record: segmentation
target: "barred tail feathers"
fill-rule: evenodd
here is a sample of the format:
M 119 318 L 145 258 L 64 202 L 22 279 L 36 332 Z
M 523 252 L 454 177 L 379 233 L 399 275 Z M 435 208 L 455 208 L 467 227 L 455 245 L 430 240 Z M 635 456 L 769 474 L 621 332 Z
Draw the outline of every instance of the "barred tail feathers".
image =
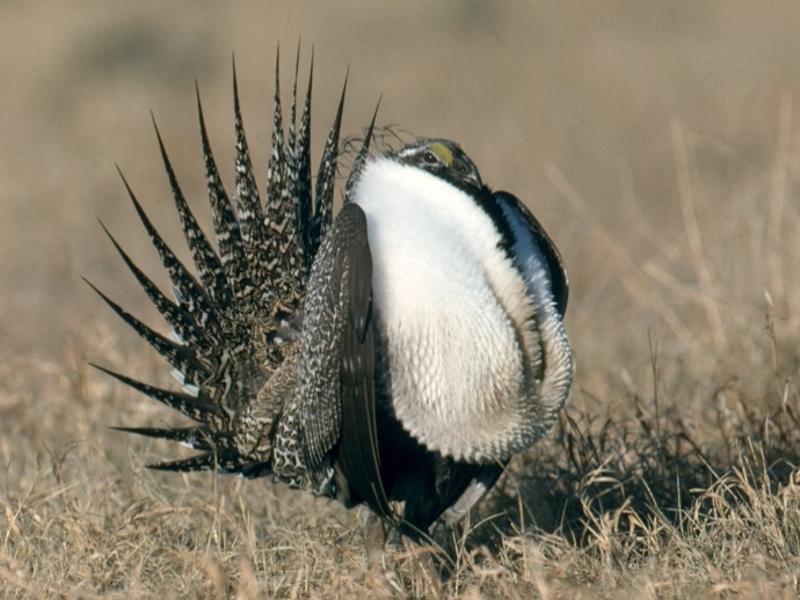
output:
M 98 369 L 198 422 L 195 426 L 174 428 L 118 427 L 121 431 L 180 443 L 203 452 L 187 459 L 147 466 L 163 470 L 183 471 L 219 468 L 254 476 L 270 473 L 271 439 L 286 396 L 292 392 L 296 360 L 288 360 L 298 345 L 300 313 L 311 262 L 331 222 L 340 130 L 347 77 L 313 187 L 310 170 L 312 65 L 298 129 L 295 123 L 297 75 L 293 86 L 292 113 L 288 141 L 284 137 L 279 88 L 279 63 L 277 58 L 272 143 L 263 203 L 258 191 L 243 122 L 235 64 L 233 71 L 236 194 L 231 198 L 225 190 L 211 147 L 199 92 L 196 86 L 199 127 L 216 250 L 200 226 L 183 194 L 154 117 L 153 124 L 160 153 L 180 223 L 197 275 L 196 279 L 165 242 L 145 212 L 121 171 L 122 182 L 171 282 L 176 300 L 169 299 L 135 263 L 103 225 L 109 238 L 129 270 L 172 329 L 174 340 L 155 331 L 89 283 L 109 307 L 167 360 L 185 391 L 175 392 L 148 384 L 97 365 Z

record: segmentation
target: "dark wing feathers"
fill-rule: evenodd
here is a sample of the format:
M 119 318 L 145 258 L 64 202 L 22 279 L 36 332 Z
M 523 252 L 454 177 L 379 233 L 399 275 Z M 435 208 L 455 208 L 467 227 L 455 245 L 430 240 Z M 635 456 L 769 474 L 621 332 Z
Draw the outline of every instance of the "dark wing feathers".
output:
M 371 260 L 367 238 L 366 219 L 361 207 L 349 203 L 339 213 L 329 236 L 323 240 L 311 272 L 304 325 L 300 369 L 300 399 L 299 424 L 305 463 L 317 479 L 323 479 L 328 472 L 331 451 L 338 447 L 338 460 L 350 488 L 350 495 L 367 502 L 380 514 L 389 515 L 390 511 L 381 480 L 375 418 L 374 377 L 374 345 L 372 325 Z
M 351 489 L 379 515 L 388 518 L 393 514 L 382 482 L 376 424 L 374 383 L 375 363 L 375 350 L 372 317 L 372 263 L 367 239 L 366 218 L 362 210 L 354 203 L 343 208 L 337 223 L 341 222 L 349 244 L 340 251 L 333 276 L 342 282 L 341 309 L 344 319 L 341 335 L 340 386 L 342 417 L 339 450 L 339 462 Z
M 551 287 L 558 311 L 563 320 L 567 306 L 569 293 L 569 285 L 565 266 L 559 251 L 556 246 L 543 227 L 526 206 L 515 196 L 507 192 L 499 191 L 492 194 L 498 200 L 510 204 L 516 211 L 532 237 L 534 243 L 544 257 L 550 278 Z

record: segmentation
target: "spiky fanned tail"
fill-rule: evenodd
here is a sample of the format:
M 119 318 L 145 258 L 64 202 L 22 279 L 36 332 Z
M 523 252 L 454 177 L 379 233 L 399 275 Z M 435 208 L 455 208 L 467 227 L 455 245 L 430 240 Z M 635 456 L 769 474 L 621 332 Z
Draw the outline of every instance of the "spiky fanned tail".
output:
M 297 98 L 297 67 L 293 89 L 289 135 L 284 137 L 277 59 L 272 144 L 267 174 L 266 197 L 262 204 L 249 152 L 241 111 L 235 65 L 233 71 L 236 195 L 231 199 L 225 190 L 211 149 L 198 88 L 197 107 L 207 186 L 217 247 L 216 251 L 189 208 L 173 169 L 161 134 L 153 118 L 158 146 L 197 277 L 190 272 L 160 236 L 120 171 L 128 195 L 169 276 L 175 300 L 169 298 L 136 265 L 105 227 L 106 233 L 122 259 L 171 328 L 176 342 L 156 332 L 95 287 L 89 284 L 114 311 L 167 360 L 185 391 L 177 392 L 158 388 L 97 365 L 98 369 L 198 422 L 190 427 L 167 429 L 140 427 L 118 427 L 122 431 L 179 442 L 203 452 L 185 460 L 148 465 L 161 470 L 190 471 L 218 468 L 251 476 L 269 473 L 273 435 L 296 364 L 302 305 L 312 261 L 331 224 L 341 122 L 347 82 L 346 76 L 334 121 L 326 141 L 316 180 L 312 187 L 310 164 L 310 123 L 313 59 L 299 127 L 294 123 Z M 356 161 L 356 168 L 364 162 L 375 117 Z

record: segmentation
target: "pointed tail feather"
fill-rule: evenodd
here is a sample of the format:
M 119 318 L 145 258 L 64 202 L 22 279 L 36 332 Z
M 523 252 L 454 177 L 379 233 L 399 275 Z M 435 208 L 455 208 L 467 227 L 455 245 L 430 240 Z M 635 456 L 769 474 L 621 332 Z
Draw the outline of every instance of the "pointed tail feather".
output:
M 185 379 L 196 385 L 208 377 L 209 373 L 197 359 L 193 351 L 186 346 L 177 344 L 150 328 L 141 321 L 126 311 L 118 304 L 113 301 L 89 281 L 84 278 L 85 282 L 108 304 L 110 308 L 140 336 L 144 339 L 176 369 L 181 372 Z
M 168 299 L 152 281 L 133 262 L 102 222 L 99 223 L 111 242 L 125 263 L 156 308 L 183 341 L 196 349 L 206 348 L 211 344 L 208 340 L 209 331 L 204 331 L 197 326 L 192 315 Z M 87 281 L 87 283 L 97 291 L 92 284 Z
M 228 196 L 223 185 L 210 144 L 204 118 L 199 90 L 196 86 L 197 108 L 209 198 L 212 212 L 212 218 L 219 248 L 222 266 L 237 298 L 245 298 L 253 288 L 251 282 L 239 224 Z
M 301 45 L 299 39 L 296 54 L 294 74 L 292 90 L 292 98 L 290 112 L 290 120 L 288 134 L 288 148 L 295 148 L 296 138 L 296 115 L 297 93 L 299 74 L 300 55 Z
M 216 454 L 212 451 L 209 452 L 193 456 L 186 459 L 160 463 L 148 464 L 147 468 L 155 470 L 178 472 L 188 472 L 214 470 L 220 470 L 224 472 L 235 473 L 241 473 L 245 472 L 253 466 L 251 464 L 243 461 L 235 454 L 219 450 Z
M 219 409 L 213 402 L 202 397 L 195 397 L 188 394 L 171 391 L 149 385 L 91 362 L 91 366 L 111 376 L 142 393 L 151 397 L 180 412 L 186 416 L 203 423 L 207 423 L 220 418 Z
M 311 104 L 314 63 L 313 48 L 312 53 L 304 106 L 297 135 L 294 146 L 290 148 L 293 158 L 288 179 L 289 184 L 288 191 L 296 206 L 295 217 L 293 224 L 295 231 L 287 231 L 287 238 L 292 235 L 297 237 L 298 250 L 288 248 L 291 252 L 299 253 L 302 263 L 299 267 L 305 269 L 307 249 L 306 245 L 308 228 L 313 209 L 312 204 L 312 199 L 310 141 L 311 125 Z M 295 276 L 299 279 L 303 275 L 299 273 Z
M 118 167 L 118 171 L 136 211 L 158 253 L 164 267 L 167 271 L 173 284 L 180 294 L 180 305 L 192 315 L 196 324 L 201 327 L 216 330 L 218 321 L 206 292 L 195 279 L 164 241 L 147 216 L 134 194 L 123 174 Z
M 356 156 L 353 166 L 345 187 L 344 198 L 344 202 L 347 203 L 350 201 L 350 196 L 352 191 L 352 187 L 360 174 L 364 166 L 369 155 L 369 149 L 373 133 L 376 120 L 382 97 L 380 97 L 377 104 L 360 150 Z
M 274 102 L 271 153 L 268 163 L 267 179 L 268 183 L 266 203 L 266 223 L 272 234 L 276 222 L 280 224 L 284 220 L 280 211 L 282 192 L 285 184 L 284 179 L 286 164 L 280 88 L 280 54 L 278 50 L 276 57 Z
M 333 200 L 337 167 L 338 150 L 342 117 L 349 73 L 349 66 L 345 77 L 335 118 L 325 145 L 318 172 L 316 186 L 316 197 L 315 214 L 310 225 L 306 251 L 306 257 L 309 270 L 322 238 L 326 233 L 332 222 L 333 206 Z
M 173 198 L 180 220 L 185 239 L 190 250 L 194 264 L 207 291 L 212 300 L 218 305 L 225 306 L 232 299 L 232 293 L 229 286 L 219 258 L 198 223 L 187 203 L 179 185 L 170 161 L 156 122 L 153 115 L 153 123 L 163 164 L 168 177 Z
M 196 450 L 211 450 L 212 446 L 208 439 L 208 431 L 200 427 L 169 428 L 159 428 L 117 427 L 109 427 L 113 430 L 158 439 L 162 439 L 176 442 Z
M 272 149 L 268 167 L 268 196 L 266 206 L 266 221 L 269 232 L 271 259 L 267 269 L 267 285 L 276 291 L 278 299 L 284 304 L 297 305 L 302 293 L 305 271 L 302 256 L 300 233 L 298 229 L 297 184 L 299 170 L 298 163 L 298 155 L 295 149 L 301 141 L 299 133 L 293 147 L 287 148 L 284 144 L 284 138 L 280 92 L 279 53 L 275 70 L 275 105 L 273 118 Z
M 275 301 L 275 290 L 270 284 L 268 275 L 272 249 L 254 173 L 247 143 L 240 106 L 237 78 L 234 63 L 233 68 L 233 85 L 236 144 L 235 171 L 236 171 L 237 209 L 252 284 L 259 290 L 257 301 L 271 306 Z
M 218 465 L 214 458 L 214 455 L 210 453 L 206 453 L 194 456 L 187 459 L 158 463 L 147 464 L 146 467 L 154 470 L 180 472 L 188 472 L 214 470 Z

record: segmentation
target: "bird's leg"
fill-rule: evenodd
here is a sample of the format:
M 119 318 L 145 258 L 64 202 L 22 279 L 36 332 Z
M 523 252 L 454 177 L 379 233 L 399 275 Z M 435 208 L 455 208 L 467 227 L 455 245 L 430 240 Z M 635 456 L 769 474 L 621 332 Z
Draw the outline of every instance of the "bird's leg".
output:
M 365 508 L 362 513 L 362 529 L 368 567 L 373 568 L 378 565 L 383 565 L 384 549 L 386 543 L 387 535 L 383 519 L 370 510 Z

